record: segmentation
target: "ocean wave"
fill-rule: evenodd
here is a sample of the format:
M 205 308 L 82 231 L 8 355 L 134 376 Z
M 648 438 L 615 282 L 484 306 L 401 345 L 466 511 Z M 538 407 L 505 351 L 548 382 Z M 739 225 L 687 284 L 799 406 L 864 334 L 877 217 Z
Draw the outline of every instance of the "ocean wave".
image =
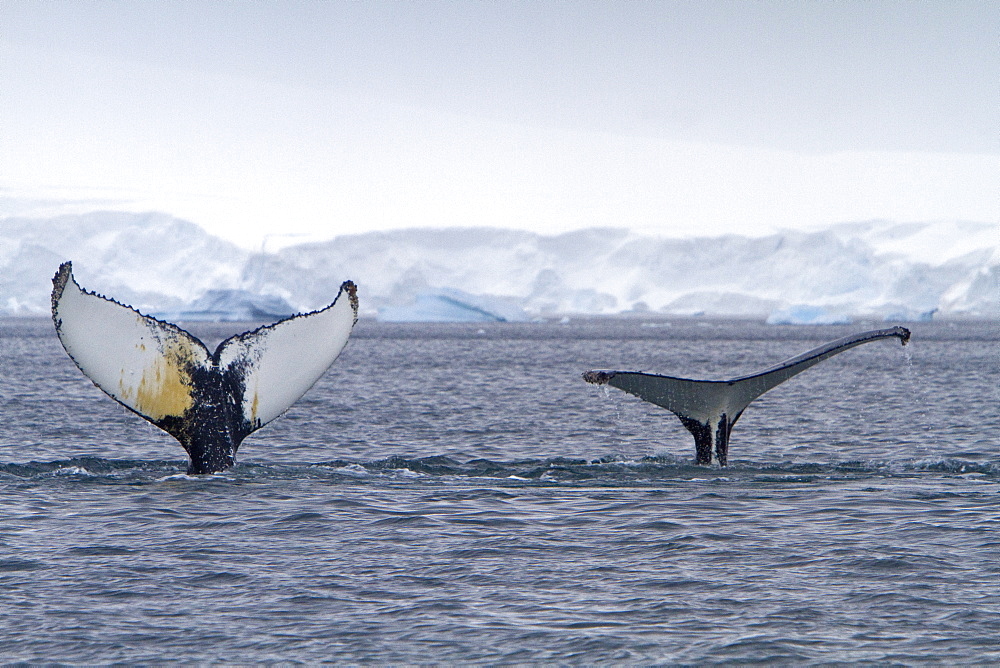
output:
M 967 479 L 1000 480 L 1000 462 L 956 458 L 882 459 L 838 461 L 821 463 L 735 461 L 729 467 L 699 466 L 682 457 L 652 456 L 638 458 L 610 457 L 591 460 L 561 457 L 496 460 L 480 458 L 465 461 L 444 455 L 412 458 L 397 456 L 367 461 L 332 460 L 323 462 L 291 464 L 241 463 L 224 473 L 209 475 L 187 475 L 184 461 L 149 461 L 108 459 L 93 457 L 19 463 L 0 463 L 0 479 L 19 480 L 59 479 L 100 482 L 190 482 L 257 480 L 323 479 L 338 482 L 436 484 L 449 481 L 477 482 L 500 485 L 575 484 L 616 486 L 653 484 L 666 481 L 686 481 L 696 483 L 724 483 L 732 481 L 785 482 L 901 477 L 962 477 Z

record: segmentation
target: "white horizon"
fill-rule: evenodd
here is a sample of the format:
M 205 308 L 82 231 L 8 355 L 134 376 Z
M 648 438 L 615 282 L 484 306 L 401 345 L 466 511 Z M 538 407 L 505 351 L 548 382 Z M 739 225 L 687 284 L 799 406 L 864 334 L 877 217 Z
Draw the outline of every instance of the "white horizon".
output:
M 433 2 L 399 6 L 297 2 L 275 5 L 128 4 L 5 3 L 0 38 L 0 217 L 100 209 L 166 212 L 249 249 L 287 239 L 325 239 L 360 231 L 435 227 L 495 227 L 555 233 L 595 227 L 617 227 L 670 237 L 760 234 L 877 219 L 910 222 L 953 220 L 1000 222 L 1000 134 L 995 131 L 1000 53 L 992 26 L 1000 26 L 1000 9 L 984 12 L 981 4 L 846 3 L 827 5 L 770 1 L 757 4 L 630 3 L 512 4 L 503 9 Z

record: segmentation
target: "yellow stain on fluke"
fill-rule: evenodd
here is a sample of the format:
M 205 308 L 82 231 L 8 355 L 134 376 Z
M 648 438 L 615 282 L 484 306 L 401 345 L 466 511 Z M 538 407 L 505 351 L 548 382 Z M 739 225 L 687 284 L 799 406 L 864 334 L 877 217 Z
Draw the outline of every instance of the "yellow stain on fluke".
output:
M 193 386 L 187 367 L 195 360 L 186 342 L 181 339 L 171 339 L 162 343 L 160 353 L 151 364 L 143 369 L 138 385 L 126 381 L 124 371 L 119 386 L 122 390 L 123 400 L 137 411 L 152 420 L 156 421 L 168 416 L 181 417 L 195 403 L 191 393 Z

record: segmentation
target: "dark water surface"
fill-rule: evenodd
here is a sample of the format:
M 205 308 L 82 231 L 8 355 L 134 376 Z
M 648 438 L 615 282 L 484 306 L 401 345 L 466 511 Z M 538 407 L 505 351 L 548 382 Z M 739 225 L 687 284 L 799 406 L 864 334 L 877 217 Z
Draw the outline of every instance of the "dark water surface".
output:
M 237 468 L 215 476 L 188 477 L 181 446 L 105 397 L 71 364 L 46 321 L 0 320 L 0 661 L 87 663 L 211 662 L 464 663 L 998 663 L 1000 650 L 1000 327 L 982 322 L 916 324 L 910 347 L 895 340 L 859 346 L 804 373 L 751 404 L 734 431 L 728 468 L 693 466 L 693 440 L 670 413 L 617 391 L 586 385 L 579 375 L 589 368 L 629 368 L 696 377 L 728 377 L 762 368 L 829 340 L 870 327 L 777 327 L 738 322 L 635 320 L 521 325 L 387 325 L 362 321 L 335 367 L 287 414 L 243 443 Z M 196 333 L 217 340 L 222 330 L 205 326 Z

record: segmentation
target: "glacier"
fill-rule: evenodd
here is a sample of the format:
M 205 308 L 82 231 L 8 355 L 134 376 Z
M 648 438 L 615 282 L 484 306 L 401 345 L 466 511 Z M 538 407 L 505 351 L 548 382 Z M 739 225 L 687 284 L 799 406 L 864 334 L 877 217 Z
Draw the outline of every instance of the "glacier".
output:
M 874 221 L 841 224 L 813 230 L 786 230 L 755 237 L 734 234 L 696 238 L 671 238 L 617 228 L 592 228 L 550 236 L 517 229 L 482 228 L 406 229 L 345 235 L 326 241 L 293 245 L 274 252 L 253 252 L 211 235 L 194 224 L 160 213 L 97 212 L 44 218 L 10 217 L 0 219 L 0 315 L 35 316 L 48 314 L 52 274 L 63 260 L 73 260 L 77 276 L 85 285 L 146 312 L 197 319 L 270 319 L 288 311 L 309 311 L 329 304 L 343 279 L 357 282 L 363 315 L 387 320 L 520 321 L 573 314 L 604 315 L 627 314 L 748 317 L 779 323 L 842 322 L 859 319 L 910 321 L 953 317 L 1000 318 L 1000 224 L 962 221 L 901 223 Z

